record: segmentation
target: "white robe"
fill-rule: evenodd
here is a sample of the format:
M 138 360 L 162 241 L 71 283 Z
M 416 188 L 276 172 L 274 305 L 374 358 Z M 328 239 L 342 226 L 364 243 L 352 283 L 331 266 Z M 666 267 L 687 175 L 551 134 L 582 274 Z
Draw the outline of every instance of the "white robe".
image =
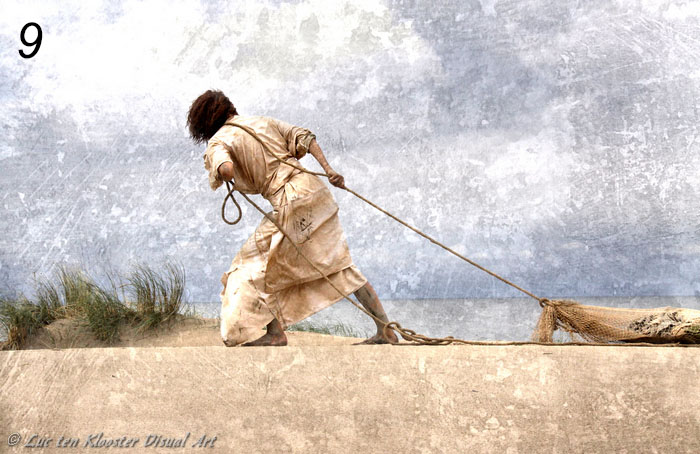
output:
M 337 216 L 338 208 L 328 188 L 319 177 L 305 173 L 281 163 L 269 154 L 253 136 L 239 127 L 224 125 L 209 141 L 204 157 L 205 167 L 209 172 L 210 187 L 215 190 L 223 184 L 216 169 L 224 162 L 233 162 L 235 188 L 243 193 L 262 194 L 273 206 L 272 214 L 308 258 L 346 295 L 358 290 L 368 281 L 353 264 L 344 234 Z M 275 318 L 285 328 L 339 301 L 343 297 L 305 261 L 272 222 L 264 217 L 259 225 L 234 258 L 229 269 L 220 279 L 224 287 L 221 293 L 221 334 L 229 345 L 243 343 L 261 336 L 263 327 Z M 314 136 L 310 131 L 269 117 L 235 115 L 228 120 L 251 128 L 275 155 L 297 166 L 302 167 L 298 160 L 305 155 Z

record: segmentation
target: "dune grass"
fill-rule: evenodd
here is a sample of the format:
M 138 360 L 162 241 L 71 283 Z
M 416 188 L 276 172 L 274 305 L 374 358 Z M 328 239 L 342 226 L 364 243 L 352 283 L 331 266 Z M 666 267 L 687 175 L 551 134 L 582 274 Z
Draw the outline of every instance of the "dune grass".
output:
M 53 311 L 43 303 L 37 304 L 21 296 L 19 299 L 12 299 L 0 298 L 0 321 L 6 333 L 7 340 L 1 345 L 2 349 L 18 349 L 23 345 L 27 338 L 36 332 L 36 330 L 54 320 Z
M 176 315 L 193 316 L 193 311 L 185 309 L 183 298 L 185 287 L 185 273 L 183 267 L 167 262 L 161 272 L 145 265 L 138 265 L 133 268 L 124 284 L 119 284 L 117 279 L 108 274 L 109 287 L 101 286 L 82 269 L 59 266 L 53 280 L 41 278 L 35 282 L 35 297 L 33 301 L 23 296 L 16 299 L 0 298 L 0 322 L 8 339 L 1 344 L 2 349 L 19 349 L 36 330 L 57 319 L 64 318 L 78 319 L 85 323 L 96 339 L 111 344 L 118 340 L 119 328 L 124 323 L 134 324 L 141 330 L 154 329 L 173 319 Z M 119 297 L 119 290 L 125 287 L 131 299 L 122 301 Z
M 162 275 L 148 266 L 140 265 L 136 266 L 129 276 L 128 281 L 135 303 L 136 319 L 141 329 L 150 329 L 169 321 L 183 309 L 183 297 L 185 286 L 185 273 L 184 268 L 176 266 L 170 262 L 164 266 L 165 271 Z

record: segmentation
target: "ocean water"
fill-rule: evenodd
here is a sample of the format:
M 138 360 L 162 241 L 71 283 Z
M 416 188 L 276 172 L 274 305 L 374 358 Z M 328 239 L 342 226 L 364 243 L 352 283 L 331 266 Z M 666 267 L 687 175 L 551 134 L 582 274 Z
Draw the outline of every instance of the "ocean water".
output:
M 387 300 L 382 302 L 390 320 L 399 322 L 402 327 L 411 329 L 421 334 L 433 337 L 451 336 L 463 339 L 493 341 L 497 340 L 512 341 L 527 341 L 531 336 L 541 312 L 539 304 L 532 298 L 505 298 L 501 299 L 447 299 Z M 338 332 L 338 325 L 343 325 L 359 335 L 369 336 L 375 331 L 375 325 L 369 317 L 347 301 L 343 300 L 309 317 L 304 321 L 318 327 L 328 327 L 331 332 Z M 676 296 L 652 297 L 597 297 L 567 298 L 589 305 L 623 308 L 650 308 L 671 306 L 700 310 L 700 297 L 688 296 Z M 220 313 L 220 303 L 199 303 L 194 306 L 199 313 L 208 317 L 217 317 Z

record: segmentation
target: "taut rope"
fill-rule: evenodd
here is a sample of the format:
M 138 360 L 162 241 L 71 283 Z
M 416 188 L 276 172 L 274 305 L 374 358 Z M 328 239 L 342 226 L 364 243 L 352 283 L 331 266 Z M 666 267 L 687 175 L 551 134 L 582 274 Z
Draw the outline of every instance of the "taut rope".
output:
M 487 342 L 469 341 L 454 338 L 450 336 L 443 338 L 433 338 L 419 334 L 409 329 L 402 328 L 398 322 L 393 321 L 387 323 L 368 311 L 339 290 L 321 270 L 303 254 L 300 248 L 290 237 L 278 222 L 264 211 L 245 194 L 241 192 L 239 193 L 264 216 L 271 221 L 290 242 L 301 256 L 342 296 L 369 316 L 384 325 L 384 333 L 391 329 L 395 330 L 406 340 L 423 345 L 446 345 L 454 343 L 477 345 L 487 345 L 492 344 Z M 463 260 L 531 297 L 539 302 L 540 306 L 557 304 L 557 301 L 551 301 L 545 298 L 541 298 L 471 260 L 467 258 L 435 239 L 397 217 L 351 189 L 343 186 L 343 189 L 425 238 Z M 240 206 L 236 201 L 233 194 L 236 189 L 230 182 L 226 181 L 228 191 L 222 206 L 222 218 L 228 224 L 232 225 L 238 223 L 243 215 Z M 305 173 L 328 178 L 327 174 L 319 172 L 314 172 L 286 161 L 276 156 L 258 136 L 252 128 L 232 122 L 227 122 L 226 125 L 237 127 L 247 132 L 259 142 L 265 151 L 281 163 L 288 165 Z M 225 216 L 225 206 L 229 197 L 237 207 L 239 213 L 236 221 L 228 221 Z M 537 342 L 506 342 L 497 345 L 514 345 L 531 344 Z

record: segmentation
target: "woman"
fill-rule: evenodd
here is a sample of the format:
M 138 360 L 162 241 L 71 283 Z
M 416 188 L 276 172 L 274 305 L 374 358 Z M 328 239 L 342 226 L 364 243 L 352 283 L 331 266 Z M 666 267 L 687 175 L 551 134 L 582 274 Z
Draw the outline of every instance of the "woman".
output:
M 338 208 L 328 188 L 318 177 L 282 163 L 280 159 L 301 168 L 299 161 L 308 152 L 316 158 L 335 186 L 344 188 L 344 178 L 330 167 L 316 141 L 315 135 L 308 130 L 266 116 L 241 116 L 227 97 L 220 91 L 208 90 L 194 101 L 190 108 L 187 121 L 191 137 L 197 143 L 208 142 L 204 157 L 205 169 L 209 171 L 209 185 L 214 191 L 226 181 L 232 181 L 238 191 L 250 194 L 261 194 L 273 207 L 272 215 L 301 250 L 344 295 L 354 294 L 365 308 L 376 317 L 377 334 L 361 343 L 397 343 L 398 339 L 391 329 L 385 336 L 382 329 L 388 318 L 372 286 L 352 262 L 344 235 L 337 216 Z M 298 252 L 290 242 L 266 216 L 235 257 L 229 269 L 222 277 L 221 336 L 226 346 L 287 345 L 287 340 L 284 330 L 289 326 L 339 301 L 343 297 Z M 265 325 L 267 330 L 264 336 L 257 338 Z

